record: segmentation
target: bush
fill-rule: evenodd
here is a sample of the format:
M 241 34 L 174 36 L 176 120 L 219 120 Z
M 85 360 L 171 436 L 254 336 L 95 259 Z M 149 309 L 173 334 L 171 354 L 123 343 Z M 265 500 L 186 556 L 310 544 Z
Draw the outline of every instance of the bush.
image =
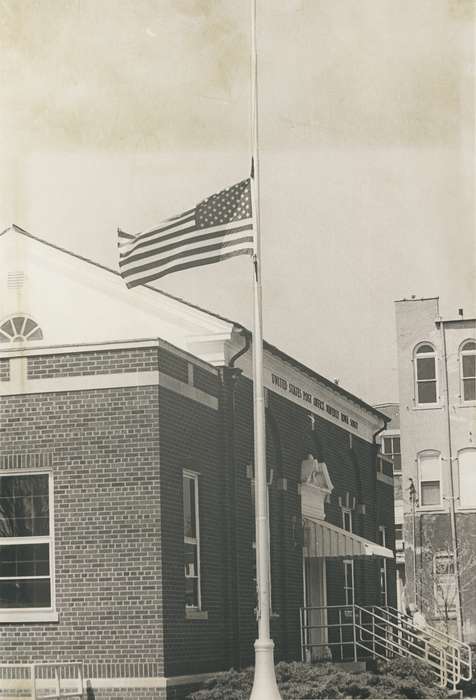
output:
M 283 700 L 362 698 L 378 699 L 395 698 L 449 698 L 448 690 L 439 688 L 434 682 L 434 676 L 423 662 L 399 658 L 388 662 L 376 664 L 375 671 L 355 673 L 345 671 L 331 664 L 320 664 L 314 665 L 295 662 L 289 663 L 281 662 L 276 667 L 276 678 Z M 233 670 L 220 674 L 206 682 L 203 688 L 189 695 L 189 700 L 248 700 L 253 685 L 253 667 L 240 672 Z

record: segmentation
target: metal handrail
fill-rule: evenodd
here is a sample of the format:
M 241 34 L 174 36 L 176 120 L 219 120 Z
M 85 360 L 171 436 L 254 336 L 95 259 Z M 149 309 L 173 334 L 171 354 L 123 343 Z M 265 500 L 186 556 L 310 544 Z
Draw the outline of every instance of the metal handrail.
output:
M 438 641 L 445 644 L 446 648 L 457 649 L 459 656 L 461 665 L 466 669 L 466 673 L 461 672 L 461 679 L 467 681 L 471 680 L 472 674 L 472 669 L 471 658 L 472 652 L 471 648 L 468 644 L 449 635 L 437 628 L 430 625 L 425 624 L 423 631 L 425 635 Z M 380 606 L 372 606 L 373 610 L 377 609 L 398 620 L 398 624 L 403 624 L 410 628 L 415 627 L 411 617 L 392 607 L 384 608 Z
M 378 606 L 366 607 L 354 605 L 311 606 L 300 609 L 302 657 L 306 660 L 306 654 L 312 653 L 312 649 L 321 647 L 340 648 L 340 658 L 344 658 L 344 648 L 353 647 L 354 660 L 357 661 L 359 648 L 375 658 L 387 659 L 396 655 L 425 660 L 441 686 L 451 685 L 454 689 L 461 680 L 471 680 L 471 648 L 467 644 L 447 635 L 436 628 L 430 627 L 422 629 L 413 624 L 412 619 L 394 608 Z M 339 630 L 337 641 L 312 641 L 309 632 L 313 629 Z M 334 613 L 339 621 L 312 623 L 310 616 L 312 611 Z M 344 639 L 343 631 L 352 627 L 352 639 Z M 343 611 L 351 612 L 351 620 L 347 617 L 343 619 Z M 332 638 L 336 639 L 335 631 Z

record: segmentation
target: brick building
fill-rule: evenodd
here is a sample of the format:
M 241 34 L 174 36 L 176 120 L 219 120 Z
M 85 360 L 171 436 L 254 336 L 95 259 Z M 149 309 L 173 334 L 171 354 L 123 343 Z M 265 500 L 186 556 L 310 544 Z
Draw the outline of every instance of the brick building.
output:
M 463 316 L 463 309 L 456 318 L 444 319 L 440 316 L 437 298 L 403 300 L 396 302 L 402 466 L 406 586 L 407 601 L 423 612 L 429 624 L 439 626 L 455 635 L 461 635 L 466 642 L 476 642 L 476 458 L 475 436 L 476 416 L 476 319 Z
M 178 697 L 183 689 L 212 671 L 252 664 L 256 631 L 251 354 L 251 335 L 244 327 L 146 286 L 127 291 L 118 274 L 12 227 L 0 235 L 0 635 L 1 663 L 83 661 L 91 699 Z M 265 345 L 267 458 L 271 553 L 272 625 L 276 659 L 301 659 L 300 608 L 304 605 L 323 606 L 317 614 L 323 625 L 314 632 L 312 659 L 336 655 L 331 606 L 396 604 L 395 588 L 392 466 L 377 457 L 376 437 L 387 421 L 380 412 L 271 345 Z

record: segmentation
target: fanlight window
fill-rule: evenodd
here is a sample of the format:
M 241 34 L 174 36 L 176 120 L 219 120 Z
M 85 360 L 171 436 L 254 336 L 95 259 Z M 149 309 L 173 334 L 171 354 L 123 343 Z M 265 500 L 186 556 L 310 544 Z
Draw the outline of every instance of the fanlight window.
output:
M 468 340 L 461 346 L 461 375 L 462 385 L 463 401 L 476 401 L 476 341 L 472 340 Z
M 35 321 L 29 317 L 24 315 L 15 315 L 3 322 L 0 326 L 0 343 L 22 342 L 26 341 L 39 340 L 43 340 L 43 334 L 41 329 Z
M 436 361 L 436 354 L 432 345 L 424 343 L 416 347 L 415 356 L 416 400 L 418 405 L 433 404 L 437 404 L 437 384 Z

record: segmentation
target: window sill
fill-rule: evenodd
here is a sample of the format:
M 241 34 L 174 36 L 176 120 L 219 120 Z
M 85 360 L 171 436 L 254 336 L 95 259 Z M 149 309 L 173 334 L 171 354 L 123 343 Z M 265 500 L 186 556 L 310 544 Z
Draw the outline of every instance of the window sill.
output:
M 429 405 L 423 404 L 414 404 L 413 409 L 414 410 L 418 411 L 427 410 L 440 410 L 444 408 L 445 407 L 441 404 L 427 404 Z
M 52 611 L 47 611 L 33 610 L 31 611 L 4 611 L 0 612 L 0 623 L 18 623 L 41 622 L 58 622 L 59 618 L 58 612 Z
M 186 609 L 185 612 L 185 616 L 186 620 L 208 620 L 208 613 L 207 611 L 203 611 L 190 609 Z

